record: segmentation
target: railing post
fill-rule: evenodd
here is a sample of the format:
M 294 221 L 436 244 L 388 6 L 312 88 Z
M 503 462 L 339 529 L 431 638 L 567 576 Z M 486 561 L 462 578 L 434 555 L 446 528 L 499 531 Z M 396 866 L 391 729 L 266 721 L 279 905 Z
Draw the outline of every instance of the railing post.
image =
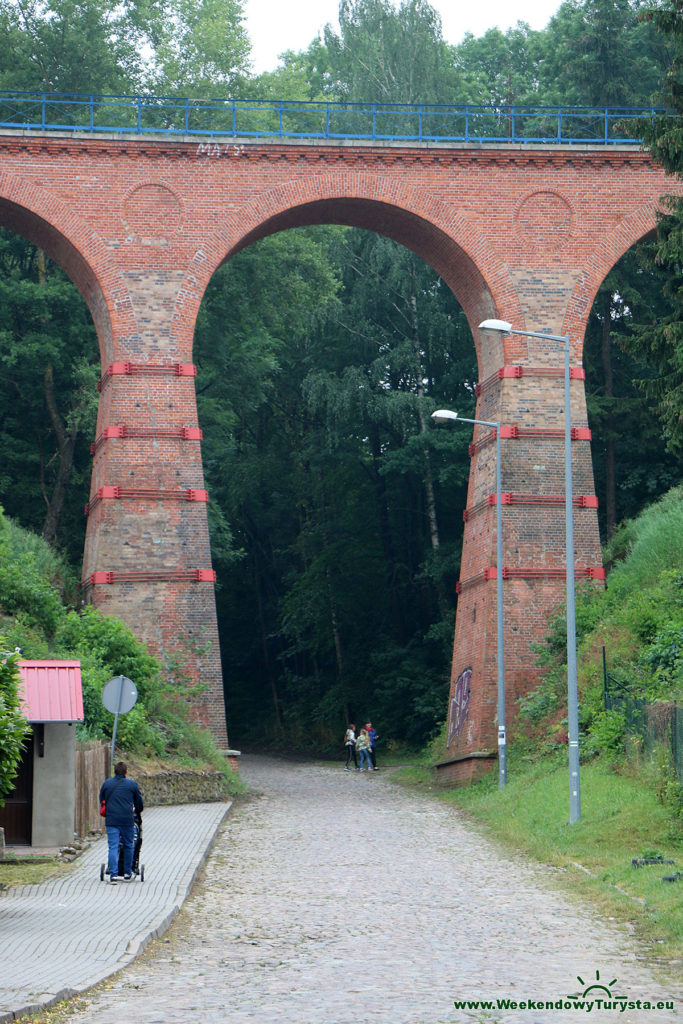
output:
M 422 111 L 423 109 L 421 104 L 418 109 L 419 119 L 419 141 L 422 141 Z
M 376 132 L 376 106 L 373 102 L 372 107 L 372 138 L 375 142 Z
M 281 137 L 283 134 L 283 102 L 281 99 L 279 102 L 279 133 Z
M 94 95 L 90 93 L 90 130 L 92 131 L 94 128 Z
M 232 134 L 234 138 L 236 135 L 236 101 L 233 97 L 232 102 Z
M 516 114 L 516 107 L 511 107 L 510 123 L 511 127 L 511 142 L 515 143 L 516 126 L 515 122 Z
M 605 129 L 604 140 L 606 145 L 608 143 L 609 135 L 609 130 L 608 126 L 609 122 L 609 108 L 605 108 Z
M 137 129 L 138 133 L 142 133 L 142 97 L 138 95 L 137 100 Z
M 329 101 L 326 105 L 326 117 L 325 138 L 329 140 L 330 134 L 330 106 Z
M 185 134 L 188 135 L 189 133 L 189 97 L 185 99 Z
M 468 142 L 469 140 L 469 107 L 467 104 L 465 107 L 465 141 Z
M 41 106 L 42 113 L 41 118 L 42 116 L 42 122 L 41 126 L 42 130 L 46 130 L 46 94 L 44 91 L 42 94 L 42 108 Z

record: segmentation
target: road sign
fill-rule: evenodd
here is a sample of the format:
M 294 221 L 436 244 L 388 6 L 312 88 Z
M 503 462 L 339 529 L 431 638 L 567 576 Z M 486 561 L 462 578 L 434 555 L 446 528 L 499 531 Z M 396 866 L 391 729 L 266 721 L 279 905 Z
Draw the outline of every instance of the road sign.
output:
M 137 701 L 138 694 L 134 683 L 127 677 L 120 675 L 109 680 L 102 689 L 102 700 L 106 709 L 115 715 L 111 749 L 111 759 L 113 768 L 119 714 L 126 713 L 132 709 Z
M 109 680 L 102 689 L 102 701 L 106 709 L 113 714 L 129 712 L 137 702 L 138 693 L 134 683 L 127 677 L 120 675 Z

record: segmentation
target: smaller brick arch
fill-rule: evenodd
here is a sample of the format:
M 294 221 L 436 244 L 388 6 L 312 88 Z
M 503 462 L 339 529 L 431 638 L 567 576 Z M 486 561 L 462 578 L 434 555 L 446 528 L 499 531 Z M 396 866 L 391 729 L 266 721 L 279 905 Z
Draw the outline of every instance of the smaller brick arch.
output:
M 135 332 L 135 323 L 125 284 L 114 267 L 105 246 L 88 225 L 58 199 L 47 192 L 12 175 L 5 173 L 0 175 L 0 224 L 41 248 L 67 275 L 80 291 L 92 315 L 98 335 L 102 364 L 114 359 L 114 337 Z
M 604 236 L 599 246 L 590 256 L 583 266 L 568 307 L 564 327 L 574 337 L 583 338 L 592 306 L 598 291 L 607 275 L 620 259 L 631 247 L 655 232 L 657 224 L 657 217 L 661 209 L 658 203 L 650 201 L 628 215 L 610 232 Z

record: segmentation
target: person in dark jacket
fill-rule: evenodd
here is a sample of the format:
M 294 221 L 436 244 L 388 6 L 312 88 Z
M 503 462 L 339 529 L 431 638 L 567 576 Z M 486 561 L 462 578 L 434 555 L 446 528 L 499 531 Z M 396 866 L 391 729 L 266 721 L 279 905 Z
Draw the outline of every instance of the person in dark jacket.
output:
M 140 789 L 134 780 L 127 778 L 127 764 L 121 760 L 114 767 L 114 776 L 106 780 L 101 787 L 99 797 L 100 803 L 104 800 L 106 809 L 105 822 L 108 841 L 108 871 L 111 883 L 115 883 L 117 879 L 119 856 L 119 840 L 123 845 L 123 858 L 124 880 L 128 881 L 131 877 L 134 851 L 134 814 L 141 814 L 144 806 Z
M 377 771 L 376 756 L 376 750 L 378 735 L 374 729 L 371 722 L 367 722 L 365 726 L 370 743 L 370 751 L 369 749 L 372 769 Z

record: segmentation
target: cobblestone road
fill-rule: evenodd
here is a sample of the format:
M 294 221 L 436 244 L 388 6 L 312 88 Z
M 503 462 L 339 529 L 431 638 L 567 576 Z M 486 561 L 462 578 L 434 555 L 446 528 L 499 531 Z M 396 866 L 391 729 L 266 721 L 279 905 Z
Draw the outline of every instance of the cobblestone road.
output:
M 547 872 L 502 855 L 454 812 L 431 798 L 400 790 L 382 771 L 372 774 L 344 773 L 338 765 L 302 765 L 260 758 L 244 758 L 243 772 L 255 797 L 233 810 L 208 862 L 206 872 L 168 936 L 104 988 L 93 993 L 89 1007 L 70 1018 L 73 1024 L 220 1024 L 456 1024 L 467 1021 L 543 1022 L 612 1021 L 671 1024 L 683 1003 L 681 990 L 654 977 L 638 958 L 629 932 L 552 889 Z M 454 999 L 556 1001 L 579 991 L 598 979 L 608 991 L 634 1000 L 675 1000 L 675 1010 L 638 1009 L 581 1011 L 561 1009 L 455 1010 Z M 609 1000 L 604 990 L 592 994 Z

